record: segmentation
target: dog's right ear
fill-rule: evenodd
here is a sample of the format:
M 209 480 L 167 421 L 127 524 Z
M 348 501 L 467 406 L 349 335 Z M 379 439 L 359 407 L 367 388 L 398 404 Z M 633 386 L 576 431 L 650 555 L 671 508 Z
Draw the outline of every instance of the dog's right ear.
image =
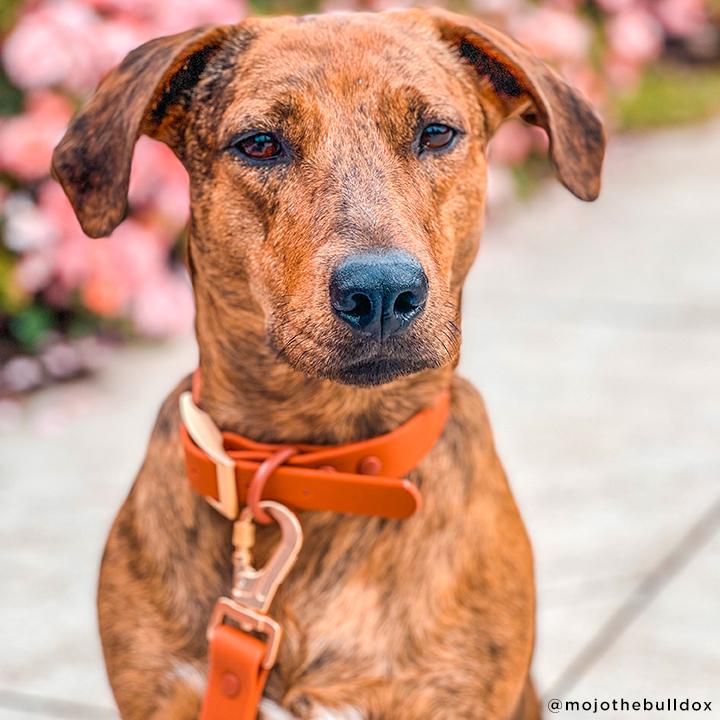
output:
M 73 120 L 53 154 L 52 171 L 70 200 L 84 232 L 93 237 L 108 235 L 123 219 L 127 211 L 127 196 L 133 149 L 138 136 L 143 133 L 169 143 L 180 116 L 187 106 L 192 90 L 211 58 L 228 39 L 238 32 L 239 26 L 222 26 L 211 29 L 200 28 L 150 41 L 131 52 L 118 67 L 111 71 L 100 84 L 95 94 Z
M 605 137 L 601 121 L 587 100 L 563 80 L 556 72 L 525 48 L 507 35 L 478 20 L 435 8 L 427 10 L 409 10 L 400 12 L 419 19 L 430 19 L 442 39 L 448 42 L 464 63 L 473 68 L 480 87 L 490 90 L 501 109 L 499 117 L 491 122 L 493 132 L 501 120 L 517 116 L 544 129 L 549 137 L 550 155 L 560 180 L 578 198 L 588 201 L 594 200 L 599 194 L 605 145 Z

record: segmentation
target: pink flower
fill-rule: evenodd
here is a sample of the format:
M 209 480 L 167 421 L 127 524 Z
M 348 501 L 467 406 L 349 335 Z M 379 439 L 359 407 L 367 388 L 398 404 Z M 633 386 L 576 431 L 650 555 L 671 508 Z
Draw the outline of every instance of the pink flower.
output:
M 496 163 L 489 165 L 488 173 L 487 204 L 490 210 L 506 204 L 514 198 L 515 194 L 515 190 L 512 176 L 508 169 Z
M 112 265 L 113 271 L 122 275 L 124 284 L 133 289 L 142 285 L 157 275 L 165 266 L 166 249 L 158 236 L 134 219 L 128 218 L 108 238 L 97 241 L 93 258 L 95 267 L 107 264 Z
M 153 18 L 156 12 L 157 0 L 86 0 L 86 4 L 103 13 L 117 16 L 123 14 L 137 19 L 147 25 Z
M 56 241 L 58 233 L 52 222 L 33 201 L 29 195 L 22 193 L 13 193 L 6 199 L 4 211 L 5 216 L 4 243 L 6 247 L 18 253 L 42 249 L 47 247 Z
M 187 174 L 181 163 L 167 146 L 142 136 L 136 145 L 132 168 L 129 197 L 132 207 L 142 209 L 150 207 L 162 216 L 161 224 L 166 228 L 169 241 L 174 241 L 176 235 L 186 224 L 189 213 L 189 191 Z
M 662 28 L 656 19 L 647 12 L 640 9 L 634 9 L 622 13 L 613 18 L 608 22 L 607 29 L 609 44 L 613 54 L 624 61 L 639 64 L 648 62 L 657 58 L 662 50 L 663 40 Z
M 107 238 L 92 240 L 83 233 L 75 217 L 73 210 L 58 184 L 50 180 L 41 186 L 38 194 L 40 212 L 58 233 L 53 248 L 55 279 L 67 290 L 90 284 L 91 288 L 90 295 L 95 299 L 100 298 L 98 306 L 107 307 L 106 298 L 97 287 L 100 277 L 115 289 L 109 293 L 120 306 L 125 303 L 131 291 L 164 268 L 168 244 L 168 236 L 153 230 L 133 217 L 127 219 Z
M 89 91 L 95 86 L 104 69 L 99 62 L 94 34 L 99 20 L 98 16 L 83 3 L 76 0 L 56 0 L 42 3 L 21 16 L 20 20 L 5 42 L 3 50 L 3 59 L 7 73 L 15 84 L 26 90 L 44 88 L 62 84 L 76 91 Z
M 642 0 L 597 0 L 598 5 L 604 10 L 609 13 L 614 13 L 623 12 L 637 7 L 642 4 Z
M 61 137 L 72 113 L 70 105 L 65 99 L 54 93 L 45 91 L 32 94 L 26 98 L 26 112 L 0 121 L 0 168 L 24 181 L 32 181 L 49 174 L 52 150 Z
M 545 0 L 545 5 L 548 7 L 558 9 L 567 12 L 577 12 L 579 5 L 584 0 Z
M 52 282 L 42 289 L 42 300 L 49 306 L 55 308 L 67 308 L 73 300 L 72 292 L 67 288 L 59 283 L 57 277 L 53 274 Z
M 54 267 L 52 254 L 47 252 L 33 252 L 23 256 L 14 269 L 14 281 L 24 290 L 29 293 L 36 293 L 48 285 L 53 277 Z
M 82 232 L 70 204 L 59 185 L 53 180 L 47 180 L 38 190 L 38 205 L 42 213 L 55 229 L 57 235 L 53 248 L 54 278 L 64 290 L 71 290 L 77 288 L 89 274 L 92 266 L 92 253 L 93 241 Z M 61 297 L 62 293 L 58 292 L 56 296 Z
M 92 240 L 83 235 L 74 235 L 67 237 L 63 237 L 54 250 L 54 277 L 63 290 L 75 290 L 90 275 L 92 264 Z M 60 293 L 56 297 L 61 297 Z
M 166 0 L 155 3 L 155 11 L 154 24 L 161 34 L 180 32 L 189 28 L 202 25 L 227 24 L 240 22 L 247 14 L 248 6 L 246 0 L 195 0 L 191 2 L 184 0 Z
M 412 7 L 416 3 L 411 0 L 370 0 L 368 9 L 375 11 L 379 11 L 397 9 Z
M 640 81 L 641 77 L 642 66 L 636 63 L 628 61 L 622 58 L 610 56 L 606 58 L 604 64 L 605 70 L 605 74 L 610 85 L 617 88 L 626 89 L 632 89 Z
M 489 17 L 510 16 L 519 12 L 525 8 L 525 0 L 471 0 L 471 4 L 475 12 L 485 17 Z
M 44 0 L 23 14 L 4 44 L 3 59 L 10 78 L 20 87 L 28 90 L 62 85 L 83 94 L 94 89 L 101 77 L 133 48 L 154 37 L 183 31 L 196 26 L 241 22 L 247 11 L 247 0 L 165 0 L 158 2 L 147 0 Z
M 93 36 L 93 53 L 96 57 L 102 74 L 119 64 L 129 52 L 138 46 L 158 35 L 152 25 L 144 24 L 129 16 L 109 17 L 97 24 Z
M 159 337 L 177 334 L 188 331 L 192 327 L 194 308 L 190 286 L 186 278 L 169 272 L 164 272 L 154 277 L 141 288 L 134 298 L 131 310 L 132 319 L 136 329 L 145 336 Z
M 321 12 L 326 13 L 337 13 L 350 12 L 359 10 L 359 0 L 322 0 L 320 8 Z
M 513 30 L 518 39 L 544 58 L 555 60 L 570 60 L 581 63 L 586 58 L 591 38 L 590 28 L 580 17 L 561 10 L 547 7 L 541 7 L 534 11 L 520 14 L 513 24 Z
M 92 268 L 90 275 L 83 284 L 81 290 L 81 295 L 84 305 L 93 312 L 101 316 L 108 317 L 120 316 L 125 307 L 130 295 L 129 288 L 122 274 L 108 262 L 101 262 Z
M 155 0 L 88 0 L 88 3 L 101 12 L 113 14 L 117 18 L 126 19 L 131 18 L 152 32 L 150 37 L 182 31 L 196 26 L 232 23 L 240 22 L 247 13 L 248 6 L 246 0 L 183 0 L 164 0 L 160 3 Z
M 165 266 L 165 252 L 157 237 L 135 220 L 129 218 L 117 228 L 110 237 L 89 241 L 89 261 L 83 269 L 83 276 L 80 281 L 83 300 L 89 308 L 100 315 L 115 316 L 125 310 L 134 292 L 156 277 Z
M 598 108 L 602 108 L 606 98 L 607 90 L 604 78 L 597 73 L 593 68 L 585 64 L 581 64 L 566 68 L 563 68 L 563 75 L 569 84 L 581 92 L 584 96 L 590 100 L 594 107 Z
M 511 120 L 502 125 L 490 142 L 490 156 L 493 161 L 508 165 L 519 165 L 525 158 L 531 149 L 533 141 L 529 128 L 518 120 Z
M 56 229 L 61 240 L 63 241 L 74 238 L 89 240 L 82 230 L 69 201 L 59 184 L 54 179 L 49 179 L 40 186 L 38 193 L 38 204 L 44 215 L 48 217 Z
M 669 34 L 680 37 L 687 37 L 700 31 L 703 27 L 707 20 L 704 4 L 703 0 L 662 0 L 656 4 L 656 13 Z
M 549 139 L 545 130 L 540 127 L 534 125 L 530 125 L 526 128 L 529 133 L 532 145 L 532 149 L 543 154 L 547 154 L 549 146 Z

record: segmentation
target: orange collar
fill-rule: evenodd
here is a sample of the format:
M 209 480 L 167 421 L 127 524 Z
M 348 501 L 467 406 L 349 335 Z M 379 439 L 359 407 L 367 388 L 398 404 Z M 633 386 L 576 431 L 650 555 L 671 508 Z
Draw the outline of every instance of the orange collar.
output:
M 219 431 L 208 415 L 198 408 L 191 392 L 186 392 L 180 399 L 182 419 L 181 434 L 190 486 L 198 493 L 205 496 L 220 512 L 233 519 L 248 500 L 248 491 L 262 465 L 267 470 L 262 489 L 262 499 L 276 501 L 295 509 L 352 513 L 398 519 L 410 517 L 421 505 L 421 497 L 417 487 L 405 478 L 430 451 L 443 432 L 449 412 L 449 392 L 443 392 L 434 405 L 421 411 L 391 432 L 359 442 L 330 446 L 300 444 L 294 447 L 294 453 L 284 452 L 288 446 L 256 442 L 239 434 Z M 197 373 L 193 379 L 193 390 L 197 389 Z

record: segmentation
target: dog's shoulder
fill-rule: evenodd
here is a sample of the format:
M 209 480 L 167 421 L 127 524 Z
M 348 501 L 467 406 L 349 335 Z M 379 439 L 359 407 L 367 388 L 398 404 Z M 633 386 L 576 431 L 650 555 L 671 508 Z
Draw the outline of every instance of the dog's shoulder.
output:
M 182 393 L 190 390 L 191 386 L 191 376 L 189 375 L 182 379 L 166 397 L 162 403 L 158 412 L 156 418 L 152 432 L 150 442 L 165 442 L 171 439 L 179 437 L 180 422 L 179 403 L 179 399 Z
M 451 386 L 451 413 L 445 434 L 454 438 L 455 442 L 463 444 L 469 443 L 475 448 L 492 449 L 493 445 L 491 426 L 483 397 L 470 381 L 456 374 L 454 374 Z
M 196 544 L 199 519 L 198 506 L 203 504 L 201 499 L 195 496 L 187 482 L 184 457 L 180 432 L 179 398 L 182 393 L 190 389 L 190 378 L 186 377 L 177 384 L 164 400 L 158 412 L 143 461 L 126 500 L 117 518 L 114 530 L 118 537 L 129 537 L 133 534 L 142 539 L 142 543 L 155 551 L 164 548 L 166 536 L 172 536 L 172 542 L 177 547 Z M 199 513 L 204 516 L 212 513 Z
M 505 474 L 496 450 L 491 425 L 482 395 L 467 379 L 454 375 L 451 385 L 451 412 L 442 436 L 431 458 L 430 474 L 438 474 L 444 478 L 443 491 L 445 498 L 451 487 L 457 487 L 456 498 L 458 502 L 467 504 L 469 497 L 489 492 L 509 497 L 510 492 Z

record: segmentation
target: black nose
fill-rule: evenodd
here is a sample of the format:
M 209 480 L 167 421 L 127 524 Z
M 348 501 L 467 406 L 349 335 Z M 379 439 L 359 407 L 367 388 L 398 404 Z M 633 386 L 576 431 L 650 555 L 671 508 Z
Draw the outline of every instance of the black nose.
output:
M 428 281 L 421 265 L 415 258 L 403 251 L 394 250 L 378 252 L 368 252 L 347 257 L 334 271 L 330 283 L 330 299 L 335 314 L 352 328 L 356 333 L 380 340 L 403 332 L 421 312 L 426 302 L 428 289 Z

